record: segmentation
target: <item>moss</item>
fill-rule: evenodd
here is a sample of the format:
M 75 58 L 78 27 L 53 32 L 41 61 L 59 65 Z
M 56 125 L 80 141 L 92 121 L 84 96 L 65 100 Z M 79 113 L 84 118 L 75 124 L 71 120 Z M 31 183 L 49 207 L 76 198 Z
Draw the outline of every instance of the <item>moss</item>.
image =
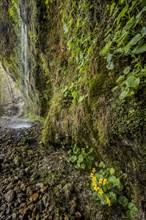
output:
M 143 137 L 142 131 L 144 128 L 144 122 L 143 117 L 146 106 L 144 106 L 144 101 L 139 101 L 135 99 L 137 98 L 130 98 L 127 100 L 122 102 L 117 99 L 111 100 L 112 105 L 111 106 L 112 117 L 110 118 L 111 124 L 111 130 L 110 128 L 111 133 L 116 135 L 119 136 L 126 136 L 128 133 L 129 137 L 127 138 L 136 139 L 134 138 L 139 138 L 139 142 Z
M 9 8 L 9 16 L 12 18 L 16 25 L 18 24 L 18 18 L 20 21 L 19 14 L 19 6 L 20 0 L 15 0 L 17 1 L 12 0 L 12 4 Z
M 106 75 L 103 73 L 98 73 L 91 79 L 90 86 L 89 97 L 90 99 L 94 99 L 94 97 L 97 101 L 97 98 L 104 94 L 105 94 L 105 89 L 108 89 L 106 88 L 105 87 Z M 89 101 L 92 102 L 92 101 L 93 100 Z
M 59 142 L 61 138 L 59 133 L 61 128 L 58 127 L 59 130 L 57 130 L 56 123 L 57 123 L 57 119 L 59 115 L 61 110 L 62 110 L 62 105 L 61 103 L 62 97 L 59 93 L 55 93 L 51 100 L 51 107 L 46 119 L 43 131 L 42 137 L 42 141 L 45 145 L 49 143 L 57 143 Z

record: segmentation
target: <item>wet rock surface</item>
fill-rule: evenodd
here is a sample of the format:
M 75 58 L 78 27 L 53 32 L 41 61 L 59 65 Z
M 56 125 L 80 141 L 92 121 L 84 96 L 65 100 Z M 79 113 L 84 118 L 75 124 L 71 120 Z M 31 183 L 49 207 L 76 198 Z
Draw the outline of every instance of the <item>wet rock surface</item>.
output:
M 39 137 L 41 133 L 42 127 L 41 125 L 34 125 L 30 128 L 14 129 L 1 127 L 0 130 L 0 219 L 3 220 L 22 219 L 27 220 L 34 219 L 38 220 L 53 219 L 57 220 L 62 219 L 66 220 L 71 219 L 95 219 L 99 220 L 102 219 L 99 210 L 97 203 L 94 202 L 91 195 L 89 186 L 90 182 L 88 175 L 77 170 L 68 162 L 68 157 L 66 151 L 62 149 L 50 147 L 46 148 L 40 142 Z

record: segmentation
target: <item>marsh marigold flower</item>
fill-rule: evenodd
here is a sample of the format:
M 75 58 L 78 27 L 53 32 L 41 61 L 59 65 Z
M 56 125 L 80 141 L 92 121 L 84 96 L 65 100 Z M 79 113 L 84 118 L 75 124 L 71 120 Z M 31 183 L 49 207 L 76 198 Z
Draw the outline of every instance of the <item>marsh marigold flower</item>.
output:
M 99 188 L 96 184 L 96 186 L 94 186 L 94 190 L 97 191 L 99 190 Z
M 99 188 L 99 193 L 102 197 L 103 192 L 102 188 Z
M 109 184 L 108 183 L 108 182 L 106 178 L 104 178 L 103 181 L 103 185 Z
M 92 170 L 92 173 L 95 173 L 96 171 L 96 169 L 94 167 Z
M 101 177 L 99 180 L 100 185 L 101 184 L 102 184 L 103 179 Z
M 92 179 L 94 177 L 93 173 L 90 173 L 90 178 Z

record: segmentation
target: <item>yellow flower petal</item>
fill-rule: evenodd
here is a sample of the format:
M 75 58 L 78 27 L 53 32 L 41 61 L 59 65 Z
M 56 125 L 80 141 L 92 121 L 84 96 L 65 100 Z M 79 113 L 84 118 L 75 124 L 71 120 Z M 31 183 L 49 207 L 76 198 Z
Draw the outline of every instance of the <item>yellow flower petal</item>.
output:
M 103 192 L 102 188 L 99 188 L 99 193 L 102 197 Z
M 102 184 L 103 179 L 101 177 L 99 180 L 100 185 L 101 184 Z
M 96 169 L 94 167 L 92 170 L 92 173 L 95 173 L 96 171 Z
M 106 178 L 104 178 L 103 181 L 103 185 L 109 184 L 108 183 L 108 182 Z

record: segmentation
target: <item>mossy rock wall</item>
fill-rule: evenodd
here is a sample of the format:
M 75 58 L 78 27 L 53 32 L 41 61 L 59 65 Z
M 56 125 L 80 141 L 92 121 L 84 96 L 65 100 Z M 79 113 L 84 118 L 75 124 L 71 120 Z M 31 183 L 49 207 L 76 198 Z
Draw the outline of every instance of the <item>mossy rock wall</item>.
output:
M 146 106 L 144 78 L 141 78 L 141 85 L 136 89 L 130 86 L 130 91 L 126 98 L 119 99 L 122 89 L 127 89 L 116 82 L 125 67 L 130 64 L 132 58 L 128 55 L 117 56 L 114 61 L 114 68 L 112 68 L 113 63 L 108 64 L 102 48 L 110 50 L 104 47 L 110 38 L 114 37 L 114 29 L 116 29 L 116 19 L 124 7 L 124 3 L 118 3 L 116 7 L 109 1 L 72 1 L 64 2 L 54 1 L 47 4 L 45 9 L 46 15 L 46 36 L 48 40 L 45 43 L 47 50 L 43 49 L 48 64 L 50 80 L 48 82 L 48 87 L 50 90 L 50 97 L 48 115 L 45 123 L 42 141 L 47 145 L 60 145 L 60 142 L 64 140 L 70 144 L 76 144 L 82 148 L 87 145 L 94 148 L 98 159 L 115 167 L 117 172 L 122 171 L 127 173 L 128 177 L 126 182 L 129 198 L 131 194 L 143 213 L 146 193 L 144 188 L 146 180 L 145 170 L 146 130 L 145 116 L 146 112 Z M 121 24 L 121 31 L 126 19 L 124 16 L 120 19 Z M 144 6 L 138 4 L 139 10 Z M 131 1 L 128 1 L 129 7 L 131 7 Z M 144 218 L 142 214 L 137 219 Z M 142 60 L 142 67 L 146 62 Z M 119 87 L 112 91 L 115 86 Z M 145 53 L 141 54 L 145 57 Z M 111 35 L 108 35 L 108 30 Z

